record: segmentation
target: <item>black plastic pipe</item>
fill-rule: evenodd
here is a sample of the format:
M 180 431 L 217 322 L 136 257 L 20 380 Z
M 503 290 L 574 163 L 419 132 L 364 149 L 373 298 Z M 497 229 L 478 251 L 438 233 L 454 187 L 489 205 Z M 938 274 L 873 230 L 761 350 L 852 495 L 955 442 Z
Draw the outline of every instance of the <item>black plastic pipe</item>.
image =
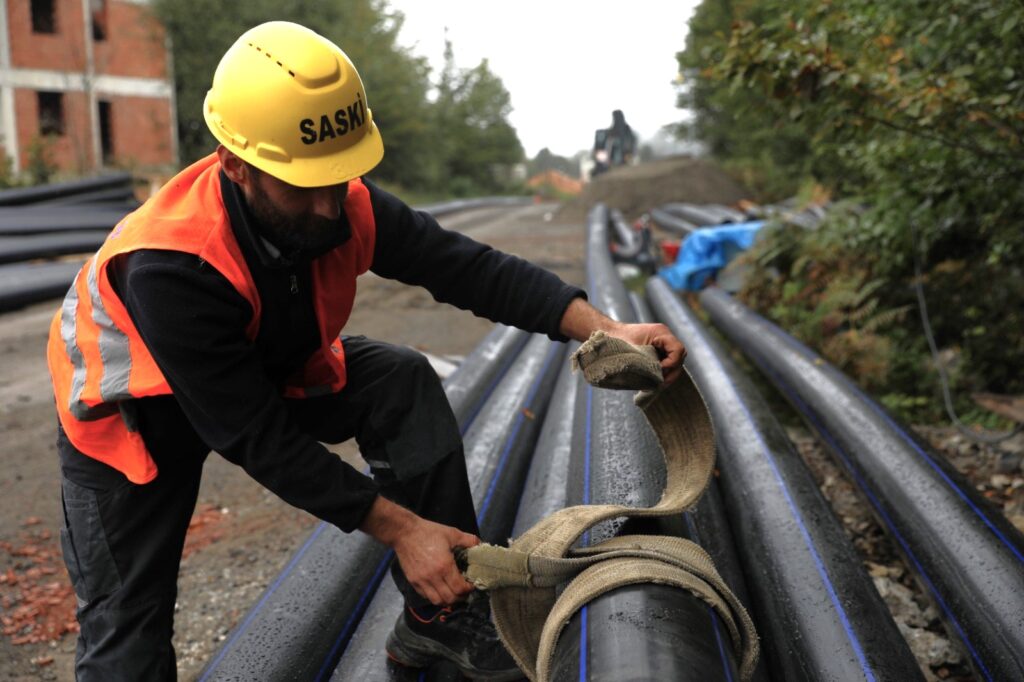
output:
M 476 506 L 482 540 L 504 544 L 509 534 L 541 424 L 551 396 L 552 387 L 565 356 L 565 346 L 538 335 L 533 338 L 517 359 L 516 367 L 505 376 L 464 438 L 468 474 Z M 403 608 L 403 599 L 391 580 L 380 587 L 358 629 L 333 673 L 331 680 L 357 680 L 365 682 L 408 678 L 411 672 L 389 663 L 385 650 L 385 642 Z M 438 666 L 422 673 L 422 679 L 448 679 L 453 674 L 449 666 Z
M 951 466 L 835 368 L 786 333 L 713 287 L 699 297 L 715 324 L 753 360 L 790 401 L 838 457 L 903 552 L 926 592 L 935 599 L 953 637 L 962 642 L 980 676 L 987 680 L 1024 680 L 1024 537 Z
M 736 679 L 736 658 L 706 605 L 687 591 L 657 584 L 643 584 L 617 589 L 600 596 L 574 614 L 556 644 L 552 668 L 554 680 L 727 680 Z M 580 380 L 577 393 L 573 455 L 570 470 L 569 504 L 617 503 L 645 508 L 656 504 L 665 486 L 665 471 L 660 446 L 641 412 L 633 405 L 631 392 L 594 389 Z M 591 301 L 612 318 L 624 322 L 635 322 L 635 315 L 608 253 L 608 210 L 600 203 L 589 212 L 587 228 L 587 272 Z M 627 531 L 684 535 L 684 519 L 668 517 L 653 523 L 631 524 Z M 622 519 L 596 525 L 581 538 L 582 545 L 594 544 L 623 530 Z
M 741 223 L 747 220 L 746 216 L 741 212 L 726 206 L 718 204 L 707 204 L 700 207 L 706 212 L 718 216 L 720 223 Z
M 693 223 L 676 216 L 669 212 L 659 208 L 650 210 L 649 214 L 653 222 L 659 227 L 682 238 L 684 238 L 699 228 Z
M 526 205 L 532 201 L 531 197 L 519 196 L 506 196 L 504 197 L 486 197 L 455 200 L 416 207 L 417 209 L 429 213 L 435 217 L 439 217 L 453 213 L 481 208 L 504 207 L 502 206 L 512 207 Z
M 13 188 L 0 190 L 0 206 L 14 206 L 30 204 L 55 198 L 87 193 L 94 191 L 125 186 L 130 188 L 132 183 L 132 175 L 125 173 L 117 173 L 101 177 L 48 184 L 24 188 Z
M 559 364 L 564 361 L 565 347 L 537 336 L 520 356 L 519 366 L 504 379 L 465 438 L 467 467 L 477 506 L 481 536 L 486 541 L 503 544 L 508 535 L 542 417 L 547 406 Z M 331 679 L 406 679 L 412 673 L 388 664 L 383 645 L 401 609 L 402 598 L 392 583 L 388 582 L 380 588 L 359 629 Z M 459 679 L 451 667 L 442 665 L 423 672 L 423 679 L 438 680 Z
M 20 263 L 0 265 L 0 311 L 7 311 L 33 303 L 60 297 L 65 294 L 82 266 L 82 261 L 62 261 L 45 263 Z
M 662 205 L 661 209 L 673 214 L 700 227 L 714 226 L 720 224 L 721 220 L 720 215 L 704 210 L 702 207 L 687 203 L 674 202 Z
M 647 282 L 647 294 L 657 315 L 688 347 L 687 365 L 712 413 L 718 447 L 719 483 L 748 578 L 747 585 L 753 595 L 762 644 L 773 678 L 780 680 L 813 679 L 856 680 L 923 680 L 917 663 L 842 528 L 809 471 L 771 411 L 771 407 L 694 314 L 659 277 Z
M 13 208 L 0 208 L 0 235 L 30 235 L 44 233 L 84 230 L 112 230 L 122 218 L 133 210 L 136 206 L 127 204 L 91 204 L 82 206 L 68 205 L 46 206 L 38 205 Z
M 562 363 L 531 461 L 530 469 L 523 490 L 512 533 L 513 538 L 522 534 L 548 515 L 567 506 L 567 495 L 570 460 L 572 446 L 577 378 L 573 373 L 569 362 Z M 567 351 L 571 354 L 580 345 L 574 342 Z
M 200 674 L 199 680 L 287 679 L 304 680 L 321 678 L 334 667 L 380 582 L 385 578 L 391 559 L 391 552 L 363 533 L 346 534 L 326 523 L 320 523 L 278 576 L 239 624 Z M 526 332 L 497 324 L 445 383 L 446 394 L 463 432 L 471 426 L 476 416 L 503 376 L 512 367 L 529 337 Z
M 108 203 L 140 205 L 134 194 L 134 190 L 129 183 L 121 187 L 116 187 L 51 198 L 35 204 L 48 206 L 63 205 L 87 205 Z
M 46 258 L 69 254 L 95 252 L 109 234 L 109 230 L 84 230 L 66 233 L 55 233 L 25 236 L 0 237 L 0 263 L 19 262 L 39 258 Z
M 721 577 L 748 611 L 753 612 L 742 565 L 726 510 L 717 478 L 711 478 L 703 495 L 693 509 L 683 513 L 683 518 L 685 525 L 684 536 L 702 546 L 711 558 Z M 638 322 L 648 323 L 665 320 L 657 318 L 646 297 L 630 290 L 628 296 Z M 763 656 L 759 661 L 751 678 L 752 682 L 762 682 L 769 678 Z M 756 613 L 751 616 L 757 625 Z M 717 619 L 717 615 L 712 612 L 713 619 Z
M 609 217 L 611 229 L 610 233 L 613 239 L 622 247 L 628 250 L 634 248 L 639 238 L 639 234 L 625 220 L 620 211 L 616 210 L 609 211 Z

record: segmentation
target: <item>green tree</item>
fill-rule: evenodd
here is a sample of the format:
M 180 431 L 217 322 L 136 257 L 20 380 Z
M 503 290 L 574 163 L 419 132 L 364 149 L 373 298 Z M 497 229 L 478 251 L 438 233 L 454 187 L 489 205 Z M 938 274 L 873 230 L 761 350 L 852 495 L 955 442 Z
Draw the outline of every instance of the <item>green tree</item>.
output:
M 980 389 L 1009 392 L 1024 390 L 1019 368 L 1024 362 L 1024 186 L 1018 180 L 1024 170 L 1024 4 L 999 0 L 881 3 L 868 0 L 705 0 L 690 26 L 696 28 L 680 58 L 693 78 L 684 103 L 697 108 L 696 130 L 718 156 L 762 175 L 773 170 L 792 178 L 809 177 L 825 186 L 840 203 L 819 232 L 792 239 L 777 231 L 766 237 L 756 257 L 763 267 L 760 292 L 748 292 L 766 311 L 784 314 L 779 305 L 804 306 L 806 316 L 844 320 L 839 326 L 797 324 L 821 347 L 856 324 L 851 309 L 836 307 L 832 295 L 857 302 L 857 310 L 899 311 L 916 305 L 913 283 L 924 281 L 938 344 L 959 359 L 957 378 L 962 393 Z M 889 315 L 872 324 L 871 333 L 885 334 L 893 342 L 888 379 L 876 371 L 873 380 L 909 394 L 928 393 L 929 363 L 916 315 Z M 844 271 L 850 274 L 841 287 L 833 280 Z M 838 314 L 821 316 L 822 304 Z M 915 276 L 915 253 L 923 271 Z
M 451 42 L 446 42 L 445 63 L 437 88 L 436 115 L 436 134 L 442 138 L 441 152 L 443 180 L 456 195 L 507 191 L 512 185 L 511 168 L 524 160 L 524 152 L 516 132 L 507 119 L 512 109 L 510 97 L 500 78 L 491 71 L 486 59 L 470 70 L 456 68 Z

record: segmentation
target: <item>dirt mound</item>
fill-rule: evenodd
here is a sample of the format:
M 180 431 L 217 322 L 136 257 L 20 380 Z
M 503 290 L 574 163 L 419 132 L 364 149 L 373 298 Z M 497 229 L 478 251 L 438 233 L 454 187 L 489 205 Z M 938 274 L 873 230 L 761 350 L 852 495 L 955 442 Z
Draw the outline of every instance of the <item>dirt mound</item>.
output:
M 715 164 L 707 160 L 679 156 L 651 161 L 634 166 L 615 168 L 585 185 L 581 195 L 563 206 L 559 214 L 560 219 L 581 222 L 594 204 L 603 203 L 612 208 L 620 210 L 627 219 L 634 219 L 651 208 L 670 202 L 716 203 L 731 205 L 743 199 L 751 199 L 751 193 L 727 175 Z

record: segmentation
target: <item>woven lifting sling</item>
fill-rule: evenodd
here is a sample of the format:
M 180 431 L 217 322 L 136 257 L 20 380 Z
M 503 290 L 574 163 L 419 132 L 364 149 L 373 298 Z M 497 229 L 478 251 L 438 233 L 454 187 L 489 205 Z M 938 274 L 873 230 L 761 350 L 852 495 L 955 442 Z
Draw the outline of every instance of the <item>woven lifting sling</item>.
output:
M 726 628 L 739 659 L 742 680 L 750 680 L 759 652 L 757 636 L 748 613 L 719 576 L 710 557 L 699 545 L 676 536 L 622 535 L 589 547 L 571 548 L 575 541 L 592 525 L 617 517 L 646 517 L 679 514 L 694 506 L 707 486 L 714 467 L 714 437 L 710 416 L 697 388 L 686 371 L 669 387 L 661 389 L 662 372 L 653 347 L 637 347 L 598 331 L 573 354 L 572 363 L 592 385 L 603 388 L 640 390 L 635 399 L 655 432 L 664 454 L 668 482 L 661 498 L 653 508 L 635 508 L 614 504 L 573 506 L 549 515 L 506 547 L 483 544 L 459 552 L 466 578 L 480 589 L 489 591 L 493 617 L 500 637 L 525 674 L 535 682 L 548 682 L 557 638 L 573 613 L 600 595 L 624 585 L 654 583 L 676 586 L 692 593 L 714 608 Z M 556 599 L 556 587 L 569 583 Z

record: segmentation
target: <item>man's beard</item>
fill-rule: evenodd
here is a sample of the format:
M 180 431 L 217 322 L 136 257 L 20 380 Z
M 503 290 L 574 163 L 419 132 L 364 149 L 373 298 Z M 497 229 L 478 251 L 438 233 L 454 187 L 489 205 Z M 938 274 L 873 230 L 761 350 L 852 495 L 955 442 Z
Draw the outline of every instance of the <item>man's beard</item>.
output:
M 258 224 L 259 232 L 286 256 L 292 256 L 300 254 L 319 255 L 343 243 L 349 236 L 344 213 L 337 220 L 310 213 L 287 214 L 274 205 L 258 181 L 253 184 L 253 192 L 248 201 L 249 207 Z M 343 211 L 345 192 L 339 188 L 338 199 L 339 208 Z

